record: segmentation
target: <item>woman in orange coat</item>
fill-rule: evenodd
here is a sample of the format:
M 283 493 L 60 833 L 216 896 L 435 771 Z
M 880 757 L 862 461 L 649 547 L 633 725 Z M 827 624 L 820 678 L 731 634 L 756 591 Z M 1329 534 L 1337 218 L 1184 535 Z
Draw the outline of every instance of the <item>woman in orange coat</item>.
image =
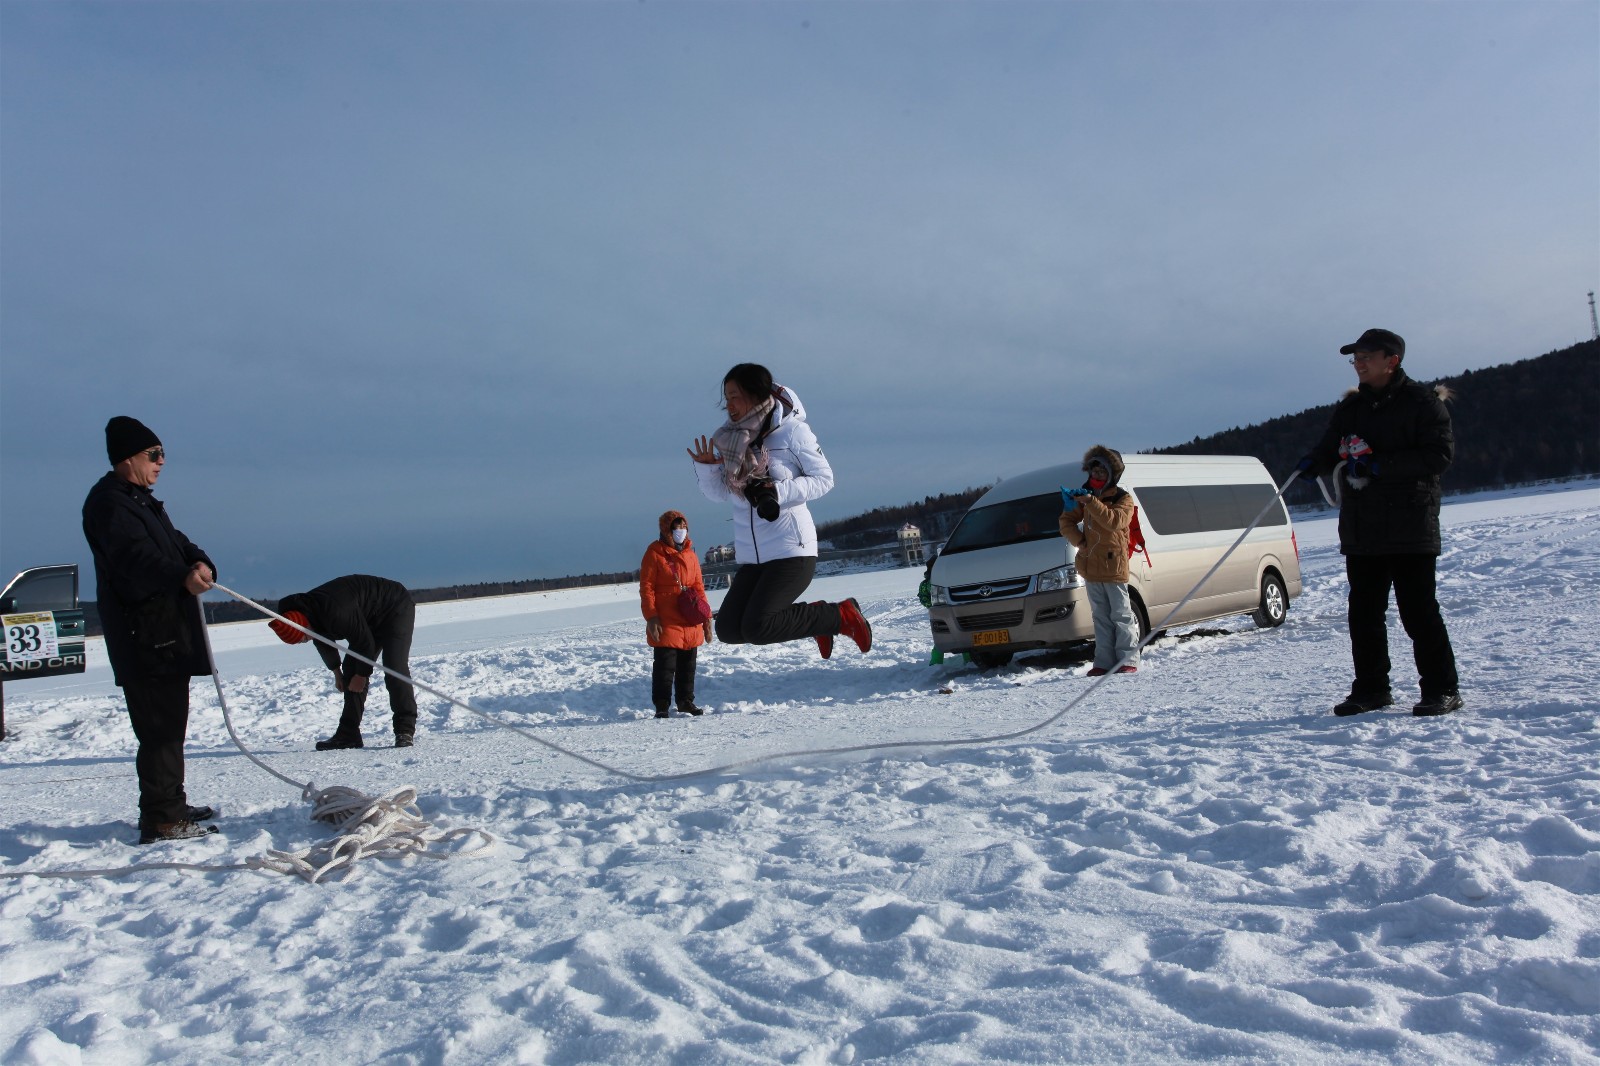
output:
M 683 589 L 695 589 L 704 597 L 703 574 L 689 537 L 686 516 L 671 509 L 659 516 L 659 537 L 647 548 L 640 567 L 641 610 L 647 622 L 647 642 L 655 649 L 652 679 L 652 698 L 656 718 L 668 718 L 675 686 L 678 712 L 698 717 L 704 712 L 693 703 L 698 646 L 712 639 L 712 620 L 700 622 L 685 617 L 680 607 L 680 594 Z

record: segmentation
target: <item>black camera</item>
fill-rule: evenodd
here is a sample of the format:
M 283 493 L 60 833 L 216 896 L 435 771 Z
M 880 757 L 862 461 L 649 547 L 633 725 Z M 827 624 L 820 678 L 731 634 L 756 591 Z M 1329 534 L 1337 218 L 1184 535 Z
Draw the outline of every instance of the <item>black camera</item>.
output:
M 743 492 L 746 499 L 752 505 L 759 517 L 768 522 L 774 521 L 779 517 L 780 507 L 774 482 L 768 478 L 758 478 L 747 483 Z

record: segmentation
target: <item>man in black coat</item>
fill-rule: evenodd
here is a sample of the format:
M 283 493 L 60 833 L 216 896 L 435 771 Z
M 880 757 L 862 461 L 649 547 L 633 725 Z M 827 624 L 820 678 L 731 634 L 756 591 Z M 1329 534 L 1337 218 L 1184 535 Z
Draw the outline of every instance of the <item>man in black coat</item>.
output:
M 137 742 L 136 765 L 140 788 L 140 843 L 189 838 L 216 832 L 216 826 L 197 824 L 213 818 L 212 808 L 189 806 L 184 787 L 184 746 L 189 706 L 189 678 L 211 674 L 198 596 L 213 586 L 216 570 L 208 556 L 175 527 L 151 489 L 164 468 L 165 451 L 156 435 L 135 418 L 117 415 L 106 426 L 107 455 L 113 467 L 89 492 L 82 511 L 83 530 L 93 556 L 96 574 L 96 600 L 115 683 L 121 687 Z
M 418 711 L 413 686 L 394 675 L 411 676 L 408 659 L 414 631 L 415 605 L 407 589 L 396 581 L 369 575 L 349 575 L 332 580 L 309 591 L 281 598 L 277 612 L 303 628 L 333 640 L 346 640 L 351 652 L 382 663 L 393 716 L 394 746 L 412 747 Z M 372 667 L 353 656 L 346 655 L 342 664 L 337 649 L 316 641 L 315 649 L 334 673 L 336 689 L 344 694 L 344 709 L 334 735 L 316 743 L 317 750 L 364 747 L 360 728 Z M 268 623 L 281 639 L 292 644 L 310 639 L 301 631 L 276 619 Z
M 1356 369 L 1359 385 L 1336 406 L 1326 433 L 1299 465 L 1301 471 L 1326 476 L 1343 463 L 1339 533 L 1349 584 L 1348 614 L 1355 678 L 1350 695 L 1333 709 L 1344 717 L 1391 705 L 1386 616 L 1391 587 L 1402 624 L 1411 641 L 1422 694 L 1412 713 L 1419 716 L 1446 715 L 1462 707 L 1453 648 L 1436 597 L 1436 564 L 1440 550 L 1440 476 L 1453 461 L 1455 439 L 1445 403 L 1449 390 L 1429 388 L 1409 378 L 1402 368 L 1405 341 L 1391 330 L 1369 329 L 1356 341 L 1341 348 Z

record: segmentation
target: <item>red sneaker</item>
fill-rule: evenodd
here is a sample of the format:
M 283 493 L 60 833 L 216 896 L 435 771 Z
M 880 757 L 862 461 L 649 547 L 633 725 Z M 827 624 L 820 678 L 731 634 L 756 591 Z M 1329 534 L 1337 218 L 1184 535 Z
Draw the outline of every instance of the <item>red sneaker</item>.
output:
M 1116 674 L 1131 674 L 1136 673 L 1138 668 L 1132 665 L 1125 665 L 1116 669 Z
M 850 598 L 840 603 L 841 633 L 851 638 L 863 653 L 870 652 L 872 641 L 872 633 L 870 624 L 861 612 L 855 598 Z
M 1094 667 L 1089 670 L 1085 676 L 1090 677 L 1098 677 L 1108 674 L 1110 671 L 1104 668 Z
M 823 659 L 830 659 L 832 654 L 834 639 L 832 635 L 826 634 L 818 635 L 814 638 L 818 646 L 820 654 Z M 813 605 L 822 605 L 827 601 L 813 601 Z

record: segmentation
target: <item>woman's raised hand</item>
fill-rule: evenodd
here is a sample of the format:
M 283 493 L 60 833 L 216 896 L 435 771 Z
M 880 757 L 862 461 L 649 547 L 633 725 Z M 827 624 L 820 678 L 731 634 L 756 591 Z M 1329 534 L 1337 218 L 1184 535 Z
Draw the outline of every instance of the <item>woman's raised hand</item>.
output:
M 692 447 L 687 450 L 689 455 L 695 462 L 711 465 L 721 463 L 722 459 L 716 450 L 709 435 L 696 438 Z

